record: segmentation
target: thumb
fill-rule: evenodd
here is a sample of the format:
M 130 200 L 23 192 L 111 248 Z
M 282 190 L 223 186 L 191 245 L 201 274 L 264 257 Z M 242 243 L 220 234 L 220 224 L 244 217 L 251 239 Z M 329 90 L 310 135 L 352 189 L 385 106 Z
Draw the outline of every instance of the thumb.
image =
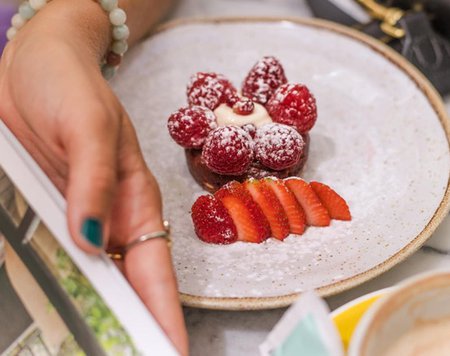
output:
M 106 111 L 101 111 L 77 118 L 76 124 L 68 128 L 67 142 L 66 147 L 68 156 L 69 176 L 66 194 L 68 208 L 67 212 L 69 229 L 75 243 L 84 251 L 95 254 L 103 250 L 107 246 L 109 233 L 110 217 L 117 181 L 117 146 L 119 121 L 109 116 Z

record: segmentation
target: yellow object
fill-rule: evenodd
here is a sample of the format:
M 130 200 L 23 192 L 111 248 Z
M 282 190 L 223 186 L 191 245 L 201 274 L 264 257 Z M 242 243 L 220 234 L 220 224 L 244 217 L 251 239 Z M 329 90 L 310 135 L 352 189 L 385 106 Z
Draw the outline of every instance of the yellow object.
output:
M 359 3 L 368 10 L 369 13 L 374 19 L 381 20 L 381 24 L 380 27 L 383 32 L 389 36 L 399 39 L 405 37 L 405 30 L 399 26 L 399 21 L 405 16 L 405 12 L 399 8 L 393 7 L 387 7 L 382 5 L 378 3 L 374 0 L 358 0 Z
M 382 294 L 379 294 L 362 301 L 356 304 L 351 306 L 345 310 L 334 317 L 333 320 L 338 330 L 344 345 L 346 351 L 347 350 L 352 336 L 355 330 L 358 323 L 367 310 L 372 306 L 372 304 L 382 296 Z

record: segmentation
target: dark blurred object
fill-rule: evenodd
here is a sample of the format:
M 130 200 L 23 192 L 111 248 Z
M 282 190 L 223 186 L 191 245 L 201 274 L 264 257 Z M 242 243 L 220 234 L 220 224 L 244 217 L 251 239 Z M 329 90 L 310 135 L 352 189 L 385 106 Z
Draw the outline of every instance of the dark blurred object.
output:
M 0 3 L 0 56 L 7 41 L 6 36 L 6 32 L 11 25 L 11 19 L 17 9 L 17 7 L 10 4 L 4 4 Z
M 450 94 L 450 0 L 346 0 L 353 6 L 360 4 L 365 10 L 371 19 L 365 23 L 358 22 L 355 15 L 348 10 L 352 7 L 343 6 L 343 0 L 307 0 L 314 14 L 318 17 L 337 22 L 345 25 L 352 26 L 386 43 L 399 52 L 420 69 L 435 86 L 442 95 Z
M 425 1 L 426 5 L 425 6 L 426 11 L 434 15 L 434 19 L 432 19 L 434 25 L 436 29 L 442 33 L 446 38 L 450 40 L 450 0 L 428 0 L 430 1 Z
M 450 0 L 390 0 L 385 2 L 388 6 L 397 7 L 407 10 L 416 8 L 417 10 L 423 9 L 427 15 L 428 13 L 434 29 L 450 40 Z

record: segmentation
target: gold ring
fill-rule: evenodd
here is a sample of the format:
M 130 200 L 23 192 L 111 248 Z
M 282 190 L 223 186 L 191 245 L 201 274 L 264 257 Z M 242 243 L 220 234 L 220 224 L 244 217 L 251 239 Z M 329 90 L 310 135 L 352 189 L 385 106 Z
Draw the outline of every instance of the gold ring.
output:
M 154 239 L 161 238 L 165 239 L 167 242 L 170 249 L 172 243 L 170 233 L 170 225 L 168 221 L 163 221 L 164 229 L 163 231 L 159 231 L 142 235 L 122 247 L 115 247 L 108 250 L 107 249 L 107 253 L 110 258 L 114 260 L 124 260 L 125 254 L 133 248 L 141 244 Z

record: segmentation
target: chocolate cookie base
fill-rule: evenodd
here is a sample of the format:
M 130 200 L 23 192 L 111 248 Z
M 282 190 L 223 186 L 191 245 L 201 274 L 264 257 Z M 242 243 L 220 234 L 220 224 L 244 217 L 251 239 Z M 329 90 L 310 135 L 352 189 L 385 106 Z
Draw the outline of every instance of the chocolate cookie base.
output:
M 227 183 L 234 180 L 242 182 L 250 178 L 260 179 L 266 177 L 276 177 L 281 179 L 293 176 L 298 176 L 301 172 L 308 158 L 310 139 L 309 134 L 304 134 L 303 137 L 305 144 L 303 153 L 299 161 L 295 166 L 279 171 L 272 170 L 263 166 L 257 161 L 253 162 L 250 168 L 245 174 L 237 176 L 233 175 L 221 175 L 213 172 L 201 161 L 201 150 L 191 149 L 186 149 L 185 152 L 186 159 L 189 171 L 198 184 L 208 191 L 213 193 Z

